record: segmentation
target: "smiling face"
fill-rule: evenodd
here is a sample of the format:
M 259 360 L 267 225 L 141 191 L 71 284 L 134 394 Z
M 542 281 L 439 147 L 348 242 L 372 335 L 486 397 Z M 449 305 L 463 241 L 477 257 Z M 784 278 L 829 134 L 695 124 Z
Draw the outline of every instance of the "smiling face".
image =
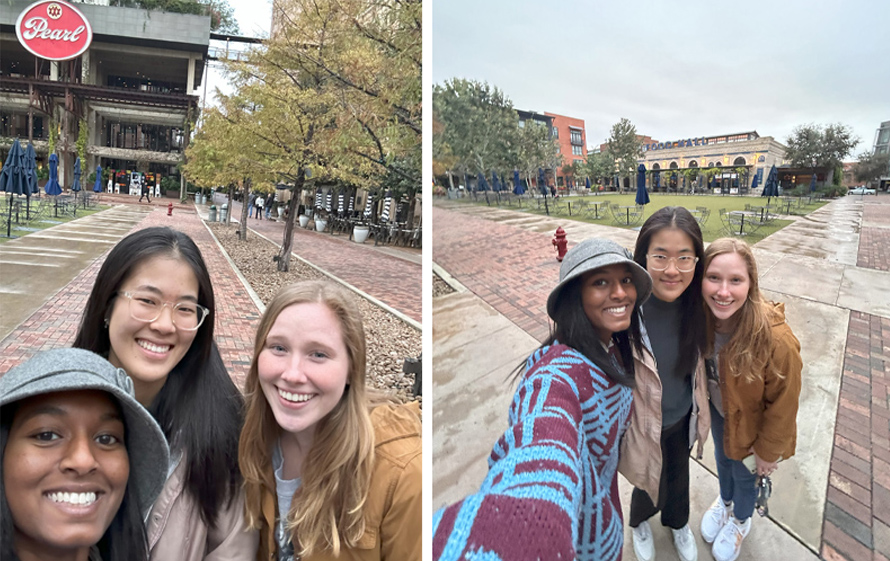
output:
M 585 274 L 581 281 L 581 293 L 583 310 L 604 343 L 608 343 L 613 333 L 629 329 L 637 293 L 629 265 L 616 264 L 600 268 Z
M 315 302 L 292 304 L 282 310 L 269 331 L 257 361 L 259 383 L 278 424 L 284 432 L 282 439 L 289 438 L 305 454 L 311 445 L 317 423 L 333 411 L 343 397 L 350 370 L 350 360 L 339 319 L 327 305 Z
M 173 323 L 172 306 L 163 307 L 160 315 L 155 321 L 147 322 L 134 319 L 130 312 L 130 299 L 120 293 L 124 292 L 153 294 L 160 302 L 198 302 L 199 288 L 197 279 L 190 266 L 183 260 L 169 256 L 160 255 L 147 259 L 133 268 L 132 272 L 121 284 L 111 309 L 108 328 L 111 348 L 108 359 L 113 365 L 123 368 L 133 379 L 137 400 L 147 407 L 163 386 L 171 370 L 179 363 L 190 347 L 197 333 L 179 328 Z
M 738 313 L 746 303 L 751 285 L 747 264 L 740 254 L 733 252 L 716 255 L 707 266 L 702 284 L 702 294 L 706 304 L 716 319 L 718 332 L 731 332 L 739 318 Z
M 653 269 L 654 260 L 648 256 L 646 262 L 647 270 L 652 278 L 653 284 L 653 294 L 660 300 L 664 302 L 672 302 L 681 296 L 691 283 L 695 274 L 694 268 L 688 272 L 682 272 L 677 269 L 677 259 L 683 257 L 694 260 L 696 256 L 692 239 L 682 230 L 675 228 L 665 228 L 652 235 L 646 256 L 661 255 L 669 258 L 666 269 L 662 271 L 657 271 Z
M 72 551 L 84 551 L 100 540 L 117 512 L 124 495 L 129 474 L 129 461 L 124 442 L 125 432 L 123 420 L 116 402 L 105 391 L 85 390 L 44 394 L 21 401 L 12 421 L 3 458 L 3 487 L 13 520 L 15 549 L 21 559 L 27 551 L 35 558 L 70 556 Z

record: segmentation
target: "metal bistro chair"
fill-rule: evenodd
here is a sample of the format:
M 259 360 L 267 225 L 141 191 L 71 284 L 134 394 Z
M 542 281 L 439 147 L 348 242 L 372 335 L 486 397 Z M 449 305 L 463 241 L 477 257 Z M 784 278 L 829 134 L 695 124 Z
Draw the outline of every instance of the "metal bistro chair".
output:
M 704 226 L 708 219 L 710 215 L 710 208 L 699 206 L 695 208 L 698 212 L 696 218 L 700 226 Z

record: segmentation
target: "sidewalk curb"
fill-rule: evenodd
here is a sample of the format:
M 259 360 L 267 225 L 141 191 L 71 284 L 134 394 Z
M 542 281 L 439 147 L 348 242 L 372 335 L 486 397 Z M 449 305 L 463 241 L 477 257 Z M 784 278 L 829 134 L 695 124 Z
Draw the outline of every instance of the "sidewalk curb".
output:
M 418 322 L 391 307 L 359 289 L 347 282 L 317 266 L 292 252 L 292 256 L 312 268 L 354 292 L 380 308 L 394 315 L 401 320 L 418 331 L 422 333 L 422 325 Z M 249 227 L 248 229 L 256 235 L 281 249 L 281 245 Z
M 198 215 L 202 224 L 208 232 L 216 244 L 222 254 L 237 276 L 261 314 L 265 313 L 265 306 L 256 292 L 252 288 L 247 280 L 242 274 L 240 270 L 232 260 L 229 255 L 218 240 L 209 226 L 207 221 L 199 214 Z
M 440 277 L 448 285 L 457 292 L 468 292 L 468 289 L 454 277 L 434 261 L 433 260 L 432 265 L 433 273 Z

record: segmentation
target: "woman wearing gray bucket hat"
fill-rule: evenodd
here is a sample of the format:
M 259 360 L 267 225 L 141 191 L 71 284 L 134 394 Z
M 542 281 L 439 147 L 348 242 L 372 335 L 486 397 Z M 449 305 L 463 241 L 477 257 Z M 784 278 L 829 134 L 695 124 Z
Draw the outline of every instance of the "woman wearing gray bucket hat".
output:
M 59 559 L 119 561 L 148 559 L 143 518 L 163 486 L 168 458 L 167 443 L 159 426 L 134 397 L 131 378 L 100 356 L 81 349 L 57 349 L 39 353 L 0 378 L 0 476 L 4 488 L 0 498 L 0 556 L 4 559 Z
M 633 351 L 642 351 L 639 309 L 653 289 L 649 275 L 620 244 L 604 239 L 588 239 L 569 250 L 561 264 L 559 282 L 547 299 L 547 313 L 554 322 L 549 339 L 528 358 L 509 412 L 510 427 L 495 445 L 489 460 L 489 472 L 479 492 L 435 513 L 433 521 L 433 557 L 459 558 L 483 551 L 503 559 L 539 559 L 620 560 L 623 546 L 623 524 L 616 477 L 619 443 L 629 421 L 634 381 Z

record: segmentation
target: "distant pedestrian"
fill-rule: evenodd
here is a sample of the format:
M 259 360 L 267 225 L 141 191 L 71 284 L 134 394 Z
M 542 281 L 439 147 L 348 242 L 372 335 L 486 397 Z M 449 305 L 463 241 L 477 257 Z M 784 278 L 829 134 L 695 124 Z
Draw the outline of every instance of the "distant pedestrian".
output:
M 150 189 L 148 185 L 144 181 L 142 182 L 141 183 L 141 195 L 139 201 L 140 202 L 141 202 L 143 197 L 145 197 L 146 198 L 148 203 L 150 203 Z
M 256 214 L 255 218 L 259 219 L 261 220 L 263 216 L 263 212 L 265 203 L 265 198 L 261 195 L 255 200 L 256 210 Z
M 270 196 L 268 201 L 264 201 L 265 211 L 265 217 L 267 220 L 270 219 L 270 215 L 275 199 L 275 195 L 274 193 Z
M 248 217 L 251 217 L 253 215 L 253 211 L 255 202 L 257 196 L 255 193 L 251 192 L 248 199 Z

